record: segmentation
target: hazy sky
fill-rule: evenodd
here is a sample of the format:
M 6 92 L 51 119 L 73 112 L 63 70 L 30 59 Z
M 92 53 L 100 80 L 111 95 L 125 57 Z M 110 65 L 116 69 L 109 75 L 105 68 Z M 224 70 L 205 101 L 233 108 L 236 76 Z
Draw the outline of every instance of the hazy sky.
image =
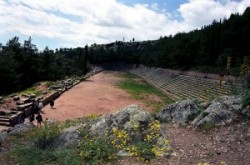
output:
M 137 41 L 158 39 L 161 36 L 166 36 L 180 32 L 187 32 L 194 29 L 200 28 L 201 26 L 211 24 L 212 20 L 217 20 L 229 17 L 231 13 L 243 13 L 247 6 L 250 6 L 250 0 L 150 0 L 60 0 L 0 0 L 0 43 L 6 44 L 9 39 L 15 36 L 19 36 L 21 42 L 31 36 L 34 42 L 41 51 L 47 46 L 52 49 L 63 47 L 73 47 L 89 45 L 96 43 L 107 43 L 121 40 L 130 41 L 133 37 Z

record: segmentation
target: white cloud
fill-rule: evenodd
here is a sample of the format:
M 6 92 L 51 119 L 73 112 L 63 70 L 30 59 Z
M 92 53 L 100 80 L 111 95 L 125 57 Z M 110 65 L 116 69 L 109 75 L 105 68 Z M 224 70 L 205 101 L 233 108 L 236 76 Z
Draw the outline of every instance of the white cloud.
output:
M 238 2 L 230 0 L 191 0 L 184 4 L 182 4 L 178 10 L 181 16 L 185 20 L 181 21 L 170 19 L 171 14 L 165 10 L 159 11 L 159 4 L 146 5 L 144 4 L 136 4 L 132 6 L 128 6 L 120 3 L 116 0 L 107 0 L 103 1 L 97 0 L 47 0 L 0 0 L 0 20 L 1 34 L 11 32 L 16 32 L 24 35 L 44 37 L 52 39 L 56 39 L 61 41 L 60 45 L 68 45 L 83 46 L 84 44 L 112 42 L 116 40 L 122 40 L 123 36 L 127 40 L 134 38 L 138 40 L 156 39 L 162 36 L 184 31 L 188 31 L 200 27 L 205 24 L 210 24 L 212 20 L 227 17 L 232 13 L 239 12 L 241 13 L 245 10 L 246 6 L 250 6 L 250 0 L 245 0 Z
M 244 0 L 239 2 L 234 0 L 190 0 L 189 2 L 181 5 L 179 9 L 178 9 L 184 19 L 184 23 L 191 26 L 193 28 L 200 27 L 204 25 L 210 24 L 213 20 L 217 20 L 225 18 L 227 18 L 232 14 L 230 13 L 235 13 L 240 12 L 238 13 L 243 13 L 247 6 L 250 6 L 250 0 Z

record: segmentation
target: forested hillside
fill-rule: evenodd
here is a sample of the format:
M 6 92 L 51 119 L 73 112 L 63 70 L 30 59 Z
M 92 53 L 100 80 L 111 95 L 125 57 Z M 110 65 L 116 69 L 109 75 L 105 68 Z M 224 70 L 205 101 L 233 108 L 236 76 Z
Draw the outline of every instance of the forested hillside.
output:
M 244 56 L 250 56 L 250 7 L 248 7 L 242 15 L 238 14 L 232 14 L 229 19 L 226 19 L 218 21 L 213 21 L 211 25 L 205 26 L 198 30 L 194 30 L 188 33 L 179 33 L 173 36 L 166 36 L 154 41 L 134 42 L 134 38 L 129 42 L 118 41 L 114 43 L 103 45 L 99 45 L 93 44 L 90 48 L 90 61 L 94 63 L 100 63 L 114 61 L 123 61 L 151 66 L 163 67 L 181 69 L 197 69 L 201 71 L 214 72 L 218 73 L 218 71 L 222 72 L 226 72 L 227 58 L 232 57 L 231 61 L 232 73 L 236 75 L 239 74 L 239 67 L 243 62 Z
M 65 76 L 76 75 L 83 75 L 86 71 L 86 63 L 87 49 L 83 48 L 67 49 L 66 48 L 53 51 L 46 47 L 43 51 L 39 52 L 35 45 L 32 42 L 31 37 L 22 44 L 21 44 L 18 37 L 14 37 L 7 42 L 4 46 L 0 45 L 0 94 L 6 94 L 23 89 L 29 87 L 38 81 L 63 79 Z

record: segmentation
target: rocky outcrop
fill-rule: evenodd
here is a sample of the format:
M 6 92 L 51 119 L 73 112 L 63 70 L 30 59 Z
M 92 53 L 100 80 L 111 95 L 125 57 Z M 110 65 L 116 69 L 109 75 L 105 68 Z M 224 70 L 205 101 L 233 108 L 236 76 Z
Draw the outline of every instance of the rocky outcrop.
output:
M 222 96 L 215 101 L 217 101 L 223 104 L 226 108 L 228 110 L 234 113 L 242 116 L 247 117 L 249 118 L 250 116 L 250 111 L 249 107 L 244 107 L 242 103 L 242 100 L 240 96 Z
M 233 121 L 238 119 L 239 117 L 244 116 L 250 117 L 250 111 L 248 108 L 244 108 L 240 96 L 222 96 L 217 99 L 213 101 L 212 102 L 209 107 L 198 116 L 192 123 L 194 126 L 199 127 L 212 127 L 224 125 L 232 123 Z
M 156 116 L 160 121 L 165 122 L 170 122 L 180 124 L 190 123 L 195 127 L 213 127 L 230 124 L 234 121 L 238 120 L 241 116 L 245 116 L 250 117 L 250 110 L 247 108 L 243 109 L 242 101 L 240 96 L 222 96 L 208 104 L 209 105 L 203 106 L 207 109 L 203 110 L 199 110 L 197 106 L 195 105 L 194 101 L 190 100 L 179 101 L 173 104 L 169 105 L 160 111 Z
M 141 129 L 147 126 L 148 126 L 148 124 L 154 120 L 150 113 L 142 110 L 140 108 L 138 105 L 130 105 L 129 107 L 121 110 L 115 113 L 106 115 L 100 118 L 96 123 L 92 125 L 90 129 L 92 133 L 97 135 L 99 136 L 103 136 L 113 128 L 116 127 L 119 129 L 124 129 L 127 131 L 131 131 L 134 127 L 138 127 L 138 129 Z
M 154 119 L 150 113 L 143 110 L 137 105 L 130 105 L 130 106 L 115 113 L 106 115 L 101 117 L 92 124 L 90 128 L 92 135 L 100 137 L 107 137 L 108 134 L 110 139 L 115 138 L 111 131 L 118 130 L 125 131 L 133 142 L 143 141 L 147 138 L 156 138 L 153 135 L 157 136 L 155 143 L 156 146 L 162 150 L 158 156 L 169 156 L 171 151 L 168 141 L 166 144 L 166 135 L 164 131 L 160 127 L 160 122 Z M 123 156 L 127 156 L 131 155 L 129 151 L 121 150 L 116 155 Z
M 182 124 L 188 123 L 193 120 L 195 116 L 197 116 L 199 112 L 198 108 L 195 104 L 193 100 L 185 100 L 183 101 L 179 101 L 173 104 L 169 105 L 160 111 L 156 116 L 156 118 L 163 122 L 171 122 L 175 123 Z
M 199 116 L 195 118 L 193 122 L 191 123 L 196 127 L 212 127 L 225 125 L 230 123 L 233 122 L 236 117 L 236 115 L 232 112 L 222 103 L 217 101 L 213 101 L 209 107 L 206 110 L 199 114 Z
M 215 101 L 219 102 L 223 105 L 224 105 L 226 109 L 235 113 L 240 114 L 242 113 L 243 108 L 243 104 L 241 102 L 241 97 L 239 96 L 222 96 L 215 100 Z

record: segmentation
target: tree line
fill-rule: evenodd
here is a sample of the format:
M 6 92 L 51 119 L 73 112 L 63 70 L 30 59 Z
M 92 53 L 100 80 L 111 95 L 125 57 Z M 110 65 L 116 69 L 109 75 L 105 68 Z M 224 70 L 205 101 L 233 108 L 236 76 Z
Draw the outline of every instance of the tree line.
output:
M 32 39 L 25 40 L 23 44 L 20 43 L 18 37 L 14 37 L 8 41 L 5 45 L 0 44 L 0 94 L 7 94 L 11 92 L 15 92 L 26 88 L 31 86 L 36 82 L 48 80 L 52 81 L 62 79 L 66 76 L 76 75 L 80 75 L 85 74 L 86 70 L 87 60 L 87 48 L 63 48 L 54 50 L 50 50 L 47 46 L 43 51 L 39 52 L 36 45 L 32 44 Z
M 102 45 L 92 44 L 90 48 L 89 60 L 93 63 L 114 62 L 126 62 L 158 67 L 186 70 L 190 69 L 207 72 L 213 72 L 221 74 L 227 74 L 226 68 L 227 64 L 227 59 L 231 58 L 231 65 L 232 70 L 231 74 L 238 75 L 240 66 L 243 63 L 244 57 L 250 55 L 250 8 L 249 6 L 241 16 L 239 13 L 233 14 L 227 19 L 216 21 L 215 19 L 211 25 L 203 26 L 199 31 L 197 29 L 187 33 L 179 33 L 173 36 L 173 35 L 162 37 L 158 40 L 151 41 L 137 42 L 132 41 L 130 42 L 126 42 L 118 41 L 113 43 Z

